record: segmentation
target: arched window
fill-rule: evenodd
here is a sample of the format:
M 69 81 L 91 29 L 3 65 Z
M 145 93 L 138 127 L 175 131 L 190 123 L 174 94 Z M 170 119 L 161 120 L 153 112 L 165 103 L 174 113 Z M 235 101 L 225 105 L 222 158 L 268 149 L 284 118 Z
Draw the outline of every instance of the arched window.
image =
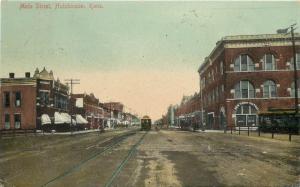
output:
M 238 108 L 237 107 L 236 114 L 255 114 L 257 113 L 257 109 L 252 105 L 248 104 L 241 104 Z
M 239 56 L 235 59 L 234 66 L 234 71 L 254 71 L 254 64 L 252 60 L 248 55 L 244 54 L 243 54 Z
M 240 105 L 239 105 L 235 112 L 236 116 L 236 126 L 242 127 L 249 126 L 256 126 L 257 120 L 257 112 L 258 112 L 256 108 L 251 104 L 242 104 Z
M 296 53 L 296 65 L 298 71 L 300 68 L 300 53 Z M 294 63 L 293 58 L 291 58 L 290 69 L 293 70 L 294 70 Z
M 255 98 L 255 90 L 253 85 L 247 80 L 243 80 L 241 81 L 235 85 L 235 92 L 234 97 L 237 98 Z
M 295 86 L 294 79 L 291 85 L 291 92 L 290 93 L 291 97 L 295 97 Z M 300 97 L 300 79 L 299 77 L 297 81 L 298 89 L 297 87 L 298 93 L 298 97 Z
M 275 82 L 271 80 L 268 80 L 264 82 L 263 87 L 263 97 L 268 98 L 272 97 L 276 97 L 277 95 L 277 90 Z
M 274 56 L 271 54 L 266 54 L 265 56 L 264 54 L 263 63 L 263 69 L 266 70 L 276 70 L 276 62 Z

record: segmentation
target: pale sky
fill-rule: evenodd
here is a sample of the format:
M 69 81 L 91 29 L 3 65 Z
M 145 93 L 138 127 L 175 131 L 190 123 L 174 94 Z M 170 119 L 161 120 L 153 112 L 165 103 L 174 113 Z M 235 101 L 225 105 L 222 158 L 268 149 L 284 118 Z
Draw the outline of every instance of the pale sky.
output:
M 63 80 L 67 78 L 79 78 L 81 84 L 75 87 L 75 93 L 85 92 L 89 93 L 93 92 L 101 101 L 120 101 L 133 111 L 141 115 L 147 114 L 156 119 L 166 112 L 168 105 L 179 103 L 183 95 L 190 95 L 199 91 L 199 80 L 197 69 L 214 47 L 216 42 L 224 36 L 229 35 L 275 33 L 278 28 L 283 28 L 295 23 L 300 24 L 300 1 L 288 2 L 144 2 L 106 2 L 96 3 L 103 7 L 92 10 L 88 7 L 90 3 L 81 1 L 75 4 L 82 4 L 88 8 L 77 9 L 73 8 L 65 9 L 55 9 L 55 1 L 43 2 L 50 5 L 53 9 L 37 9 L 34 2 L 29 3 L 34 7 L 30 9 L 20 9 L 20 2 L 2 1 L 1 10 L 1 77 L 7 77 L 9 72 L 15 72 L 17 77 L 24 76 L 25 71 L 33 72 L 37 66 L 40 70 L 45 66 L 49 70 L 53 70 L 55 76 Z

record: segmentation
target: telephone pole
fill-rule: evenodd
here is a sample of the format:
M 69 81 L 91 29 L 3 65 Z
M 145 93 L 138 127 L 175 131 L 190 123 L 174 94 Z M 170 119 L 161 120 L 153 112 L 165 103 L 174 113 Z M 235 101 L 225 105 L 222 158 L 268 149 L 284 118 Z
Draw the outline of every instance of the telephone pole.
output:
M 76 79 L 70 78 L 72 79 L 65 79 L 65 83 L 68 85 L 70 85 L 70 89 L 69 102 L 70 100 L 71 101 L 73 93 L 73 85 L 78 84 L 80 84 L 80 79 Z M 70 106 L 69 115 L 71 116 L 70 129 L 71 134 L 73 134 L 72 127 L 73 129 L 73 122 L 72 118 L 73 114 L 73 107 L 71 103 L 70 101 L 69 105 Z

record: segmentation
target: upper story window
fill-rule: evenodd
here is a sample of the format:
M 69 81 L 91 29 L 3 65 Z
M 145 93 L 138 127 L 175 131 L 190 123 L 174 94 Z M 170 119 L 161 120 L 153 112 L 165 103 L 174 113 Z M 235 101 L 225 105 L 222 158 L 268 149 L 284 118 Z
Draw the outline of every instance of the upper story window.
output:
M 300 53 L 296 53 L 296 67 L 298 71 L 300 68 Z M 290 65 L 290 69 L 294 70 L 294 62 L 292 57 Z
M 234 99 L 235 98 L 255 98 L 255 90 L 253 85 L 247 80 L 243 80 L 241 81 L 235 85 Z
M 290 93 L 291 97 L 295 97 L 295 86 L 294 79 L 291 85 L 291 92 Z M 300 78 L 298 78 L 297 83 L 297 87 L 298 97 L 300 97 Z
M 10 107 L 10 93 L 8 92 L 4 92 L 4 107 Z
M 221 61 L 220 64 L 220 74 L 223 75 L 223 61 Z
M 277 88 L 275 82 L 271 80 L 268 80 L 264 82 L 263 87 L 263 97 L 268 98 L 272 97 L 276 97 L 277 95 Z
M 236 72 L 243 71 L 254 71 L 255 67 L 254 69 L 255 66 L 252 60 L 248 55 L 244 54 L 243 54 L 239 56 L 235 59 L 234 66 L 234 71 L 238 71 Z
M 263 65 L 263 69 L 266 70 L 276 70 L 276 62 L 274 56 L 271 54 L 266 54 L 265 56 L 264 54 Z
M 40 104 L 43 105 L 48 105 L 49 103 L 49 92 L 41 91 L 39 92 Z
M 16 107 L 20 107 L 21 105 L 21 92 L 15 92 L 15 105 Z
M 207 80 L 208 78 L 207 82 L 210 83 L 211 81 L 211 72 L 208 73 L 208 77 Z

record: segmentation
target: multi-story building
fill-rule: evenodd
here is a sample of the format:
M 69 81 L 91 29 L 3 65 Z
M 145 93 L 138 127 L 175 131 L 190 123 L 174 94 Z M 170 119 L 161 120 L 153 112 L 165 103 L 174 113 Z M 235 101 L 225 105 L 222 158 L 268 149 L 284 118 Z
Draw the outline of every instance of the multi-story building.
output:
M 32 78 L 29 72 L 25 73 L 25 77 L 19 78 L 15 78 L 15 73 L 10 73 L 8 78 L 1 78 L 0 109 L 0 118 L 1 120 L 0 129 L 37 129 L 54 128 L 60 125 L 59 128 L 67 124 L 71 124 L 71 118 L 68 113 L 68 96 L 69 88 L 58 80 L 54 80 L 53 73 L 52 71 L 48 72 L 45 68 L 40 72 L 37 68 Z
M 202 115 L 201 110 L 201 101 L 200 94 L 198 93 L 193 94 L 195 95 L 187 96 L 183 96 L 180 105 L 176 106 L 175 109 L 175 124 L 178 126 L 184 127 L 185 126 L 194 127 L 198 127 L 200 126 L 202 121 L 201 120 Z
M 8 78 L 2 78 L 0 84 L 0 130 L 3 129 L 9 130 L 10 129 L 36 129 L 36 112 L 37 114 L 36 105 L 36 89 L 37 85 L 36 80 L 30 78 L 30 74 L 28 71 L 24 77 L 20 78 L 15 78 L 15 73 L 10 73 Z
M 122 122 L 123 118 L 123 113 L 124 105 L 122 103 L 118 102 L 106 102 L 108 103 L 103 103 L 103 108 L 105 108 L 107 112 L 110 112 L 110 115 L 106 117 L 108 118 L 107 124 L 109 127 L 113 127 L 114 125 L 119 124 Z
M 218 41 L 214 49 L 201 65 L 198 71 L 200 76 L 200 86 L 201 100 L 205 118 L 204 116 L 203 122 L 206 126 L 206 128 L 221 129 L 232 126 L 257 126 L 258 112 L 266 112 L 273 108 L 294 108 L 295 95 L 294 94 L 294 81 L 293 54 L 291 38 L 289 35 L 279 34 L 266 34 L 262 35 L 252 35 L 230 36 L 225 37 Z M 296 55 L 297 69 L 300 68 L 300 34 L 295 34 L 296 46 Z M 300 75 L 299 69 L 297 70 L 298 78 Z
M 71 123 L 71 117 L 69 114 L 69 87 L 61 82 L 58 78 L 55 81 L 52 70 L 49 73 L 45 68 L 41 71 L 37 68 L 32 78 L 36 81 L 37 86 L 36 87 L 36 101 L 35 99 L 36 104 L 37 118 L 36 125 L 37 129 L 45 129 L 68 130 Z M 75 119 L 73 119 L 74 124 L 75 126 Z
M 98 98 L 96 98 L 93 93 L 89 94 L 73 94 L 72 97 L 72 101 L 74 101 L 72 105 L 72 107 L 77 115 L 78 120 L 76 121 L 82 121 L 80 122 L 81 124 L 79 125 L 83 125 L 82 127 L 90 129 L 95 129 L 102 128 L 104 124 L 104 111 L 102 107 L 100 107 L 100 103 Z M 84 119 L 80 118 L 81 115 Z

